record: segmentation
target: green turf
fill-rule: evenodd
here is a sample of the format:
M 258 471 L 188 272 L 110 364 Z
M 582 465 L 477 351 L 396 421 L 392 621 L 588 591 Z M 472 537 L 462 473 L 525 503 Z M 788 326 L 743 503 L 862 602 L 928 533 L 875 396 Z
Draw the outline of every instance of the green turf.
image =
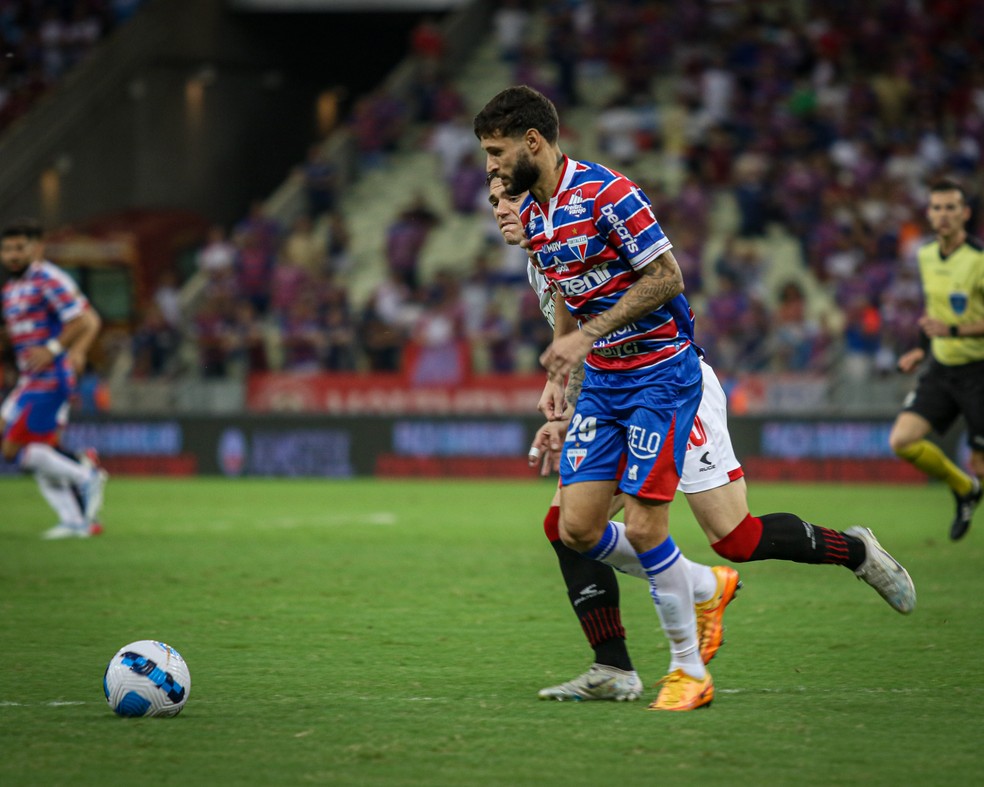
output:
M 980 632 L 984 521 L 960 545 L 947 542 L 950 496 L 941 488 L 752 485 L 754 511 L 789 510 L 838 529 L 864 521 L 912 572 L 920 596 L 915 614 L 901 617 L 843 568 L 766 563 L 742 566 L 745 587 L 727 615 L 727 643 L 712 665 L 718 693 L 712 709 L 660 715 L 635 704 L 538 702 L 535 690 L 583 671 L 590 659 L 540 524 L 553 487 L 542 482 L 348 482 L 113 479 L 106 495 L 107 535 L 86 541 L 42 542 L 37 535 L 53 521 L 32 484 L 24 478 L 0 481 L 0 781 L 1 785 L 116 784 L 571 785 L 978 784 L 984 688 Z M 145 637 L 168 641 L 185 655 L 194 681 L 187 709 L 174 719 L 117 719 L 106 706 L 100 686 L 105 663 L 120 646 Z M 623 577 L 623 615 L 637 668 L 650 686 L 666 667 L 667 651 L 644 585 Z M 716 561 L 682 502 L 674 506 L 674 535 L 692 559 Z

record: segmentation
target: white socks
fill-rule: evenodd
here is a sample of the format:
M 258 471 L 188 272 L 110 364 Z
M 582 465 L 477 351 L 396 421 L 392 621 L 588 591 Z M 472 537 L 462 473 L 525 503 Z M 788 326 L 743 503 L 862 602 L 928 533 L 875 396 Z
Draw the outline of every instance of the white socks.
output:
M 598 545 L 584 555 L 588 557 L 606 563 L 621 572 L 638 578 L 649 580 L 648 575 L 640 562 L 639 556 L 626 537 L 624 523 L 609 520 L 607 528 Z M 708 566 L 692 562 L 681 554 L 680 559 L 689 573 L 695 601 L 699 603 L 709 600 L 717 590 L 717 578 Z
M 59 524 L 81 526 L 85 525 L 84 516 L 71 486 L 40 472 L 35 472 L 35 478 L 43 496 L 58 517 Z
M 30 443 L 21 450 L 20 459 L 20 467 L 33 473 L 46 475 L 56 480 L 80 486 L 89 479 L 89 471 L 83 465 L 64 456 L 50 446 L 43 443 Z
M 649 578 L 651 595 L 664 632 L 670 642 L 671 658 L 669 673 L 679 668 L 695 679 L 703 679 L 706 672 L 701 656 L 697 634 L 693 591 L 688 568 L 681 559 L 681 553 L 669 536 L 661 545 L 639 554 L 639 560 L 645 568 Z

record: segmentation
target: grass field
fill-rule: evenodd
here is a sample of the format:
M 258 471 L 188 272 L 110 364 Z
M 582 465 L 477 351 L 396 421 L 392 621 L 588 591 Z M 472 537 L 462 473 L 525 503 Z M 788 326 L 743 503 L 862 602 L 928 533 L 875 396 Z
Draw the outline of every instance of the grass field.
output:
M 910 570 L 920 595 L 914 615 L 900 616 L 843 568 L 766 563 L 741 566 L 745 586 L 727 615 L 727 643 L 711 666 L 718 692 L 712 709 L 663 715 L 644 710 L 654 691 L 635 704 L 538 702 L 536 689 L 582 672 L 591 660 L 540 525 L 552 488 L 547 482 L 348 482 L 113 479 L 107 492 L 105 536 L 82 541 L 42 542 L 38 536 L 52 518 L 29 479 L 7 479 L 0 489 L 0 785 L 212 784 L 577 785 L 980 784 L 984 668 L 981 657 L 984 515 L 962 544 L 945 539 L 952 503 L 943 488 L 752 485 L 753 511 L 790 510 L 838 529 L 865 522 Z M 183 652 L 194 682 L 187 708 L 174 719 L 119 719 L 101 697 L 102 670 L 119 646 L 145 637 L 164 640 Z M 623 616 L 636 666 L 648 686 L 661 676 L 669 658 L 644 584 L 622 578 Z M 674 535 L 691 558 L 716 562 L 683 502 L 674 507 Z

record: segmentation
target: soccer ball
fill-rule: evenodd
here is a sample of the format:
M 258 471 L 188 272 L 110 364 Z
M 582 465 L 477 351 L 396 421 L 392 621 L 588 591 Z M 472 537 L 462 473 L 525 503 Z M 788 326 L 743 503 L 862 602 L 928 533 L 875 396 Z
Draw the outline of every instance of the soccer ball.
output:
M 120 649 L 110 661 L 106 669 L 103 683 L 104 693 L 111 709 L 118 715 L 128 717 L 153 716 L 174 716 L 182 710 L 190 693 L 191 682 L 188 666 L 180 654 L 172 647 L 164 643 L 151 640 L 143 640 L 128 644 Z

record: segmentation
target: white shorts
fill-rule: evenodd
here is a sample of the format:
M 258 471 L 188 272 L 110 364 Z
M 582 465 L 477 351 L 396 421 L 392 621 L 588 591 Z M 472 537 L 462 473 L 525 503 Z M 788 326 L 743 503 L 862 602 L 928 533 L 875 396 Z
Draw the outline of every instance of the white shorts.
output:
M 722 486 L 743 476 L 743 470 L 735 455 L 727 425 L 727 402 L 725 394 L 712 368 L 701 360 L 703 383 L 703 393 L 687 447 L 681 479 L 677 489 L 686 494 L 705 491 Z

